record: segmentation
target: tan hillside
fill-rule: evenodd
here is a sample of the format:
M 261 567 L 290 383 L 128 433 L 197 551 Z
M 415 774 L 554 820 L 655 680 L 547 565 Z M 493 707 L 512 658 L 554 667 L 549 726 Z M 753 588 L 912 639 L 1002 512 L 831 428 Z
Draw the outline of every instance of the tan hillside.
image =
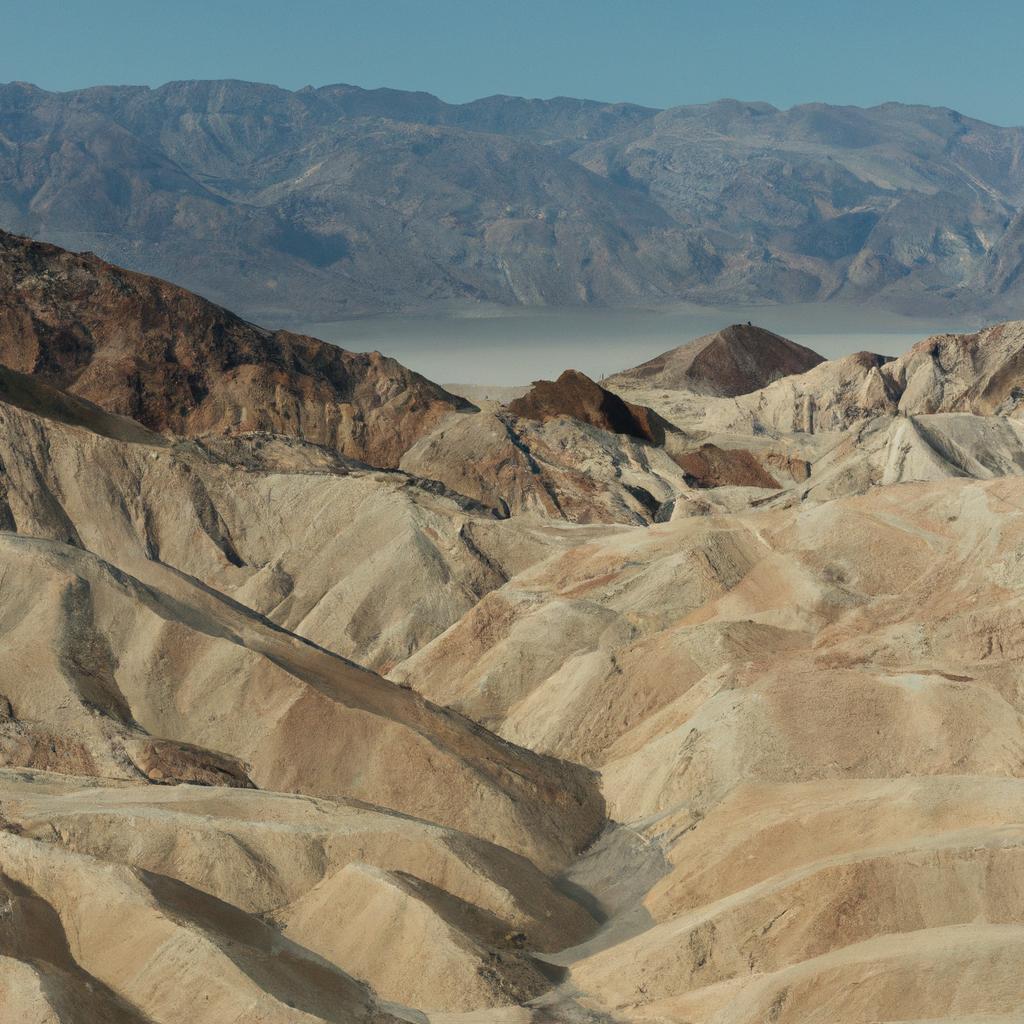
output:
M 506 1003 L 509 989 L 532 993 L 549 986 L 522 947 L 551 952 L 585 938 L 596 926 L 589 914 L 562 893 L 526 859 L 465 834 L 352 801 L 314 799 L 264 792 L 213 791 L 189 787 L 147 787 L 64 775 L 0 770 L 0 790 L 7 826 L 24 836 L 168 876 L 277 924 L 292 939 L 372 984 L 386 999 L 437 1009 L 461 1009 Z M 424 928 L 434 935 L 431 971 L 420 968 Z
M 138 443 L 125 443 L 118 434 L 140 427 L 83 404 L 82 430 L 54 418 L 63 394 L 32 379 L 39 416 L 11 403 L 20 393 L 0 391 L 0 457 L 6 469 L 0 479 L 0 523 L 22 534 L 74 543 L 119 564 L 155 558 L 238 600 L 250 608 L 340 654 L 376 668 L 390 667 L 449 626 L 483 595 L 526 566 L 569 543 L 566 532 L 519 520 L 501 522 L 493 513 L 430 482 L 358 466 L 328 450 L 279 436 L 257 435 L 178 443 L 142 430 Z M 380 588 L 381 576 L 404 579 L 404 588 Z M 25 379 L 0 368 L 0 382 Z
M 113 353 L 155 353 L 139 322 L 115 344 L 104 290 L 121 273 L 42 247 L 50 272 L 21 280 L 40 304 L 0 342 L 38 336 L 57 363 L 0 368 L 0 1019 L 38 1024 L 385 1024 L 609 1024 L 764 1024 L 1016 1021 L 1024 1004 L 1024 695 L 1024 429 L 1018 411 L 1021 324 L 929 339 L 895 360 L 861 353 L 731 398 L 685 389 L 622 389 L 631 406 L 572 376 L 533 391 L 524 408 L 427 412 L 398 400 L 400 431 L 375 420 L 401 468 L 371 468 L 339 438 L 265 422 L 142 423 L 78 384 Z M 620 427 L 641 405 L 668 422 L 663 446 Z M 211 353 L 242 322 L 205 336 L 202 317 L 179 335 L 187 351 Z M 86 324 L 86 309 L 97 330 L 48 333 L 38 323 Z M 250 353 L 256 373 L 270 372 L 282 350 Z M 127 294 L 163 285 L 123 279 Z M 176 370 L 152 376 L 173 392 Z M 178 296 L 168 307 L 210 311 Z
M 407 662 L 397 673 L 521 743 L 598 766 L 613 817 L 630 822 L 668 857 L 666 873 L 643 900 L 652 922 L 633 937 L 599 951 L 562 954 L 587 1005 L 632 1019 L 754 1020 L 777 1004 L 781 1021 L 827 1012 L 837 1021 L 861 1020 L 859 1011 L 943 1020 L 955 1006 L 1009 1014 L 1024 991 L 1008 966 L 1019 952 L 1020 920 L 1015 901 L 1022 861 L 1013 808 L 1021 798 L 1024 718 L 1014 687 L 1024 595 L 1012 568 L 1024 543 L 1024 480 L 1003 479 L 981 484 L 962 480 L 883 488 L 863 497 L 798 509 L 687 519 L 593 542 L 535 568 L 488 597 L 464 620 Z M 906 980 L 936 962 L 965 979 L 955 988 L 916 986 Z

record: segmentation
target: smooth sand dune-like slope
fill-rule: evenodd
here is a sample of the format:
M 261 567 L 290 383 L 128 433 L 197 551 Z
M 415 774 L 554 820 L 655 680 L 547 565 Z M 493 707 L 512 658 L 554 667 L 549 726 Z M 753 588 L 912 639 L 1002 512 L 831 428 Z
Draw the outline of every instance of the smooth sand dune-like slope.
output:
M 187 787 L 148 787 L 41 772 L 0 769 L 0 792 L 6 827 L 23 836 L 173 878 L 277 925 L 288 937 L 367 982 L 384 998 L 427 1009 L 470 1009 L 532 996 L 551 984 L 525 950 L 553 951 L 583 939 L 596 927 L 588 912 L 559 891 L 529 860 L 460 832 L 364 804 L 273 793 Z
M 453 825 L 527 852 L 547 864 L 558 863 L 587 842 L 601 822 L 601 802 L 585 772 L 509 747 L 462 718 L 278 628 L 174 570 L 151 562 L 143 581 L 73 546 L 0 534 L 0 568 L 4 581 L 3 653 L 10 673 L 4 692 L 16 721 L 34 722 L 78 739 L 83 761 L 100 775 L 111 774 L 121 754 L 118 742 L 102 743 L 99 724 L 112 720 L 152 735 L 224 751 L 251 766 L 249 774 L 258 787 L 326 795 L 340 792 Z M 432 772 L 452 773 L 443 787 L 430 783 Z M 526 825 L 538 813 L 553 829 Z
M 352 1021 L 380 1022 L 395 1019 L 380 1008 L 369 989 L 327 962 L 281 936 L 276 930 L 226 904 L 190 887 L 160 876 L 70 853 L 56 846 L 8 834 L 0 835 L 0 859 L 7 911 L 2 927 L 7 956 L 0 963 L 0 970 L 13 959 L 28 966 L 9 970 L 21 993 L 0 990 L 11 1012 L 46 1018 L 119 1022 L 175 1019 L 217 1024 L 226 1019 L 273 1024 L 327 1021 L 343 1024 Z
M 1024 480 L 889 486 L 859 498 L 796 509 L 674 522 L 650 528 L 639 542 L 611 536 L 540 564 L 487 597 L 470 615 L 411 659 L 400 673 L 522 743 L 598 766 L 611 812 L 664 851 L 669 866 L 642 901 L 651 919 L 636 935 L 568 961 L 585 1005 L 636 1020 L 808 1020 L 957 1019 L 979 1013 L 1012 1014 L 1024 995 L 1015 963 L 1021 933 L 1024 718 L 1018 690 L 1024 598 L 1016 568 L 1024 550 Z M 549 623 L 573 623 L 571 646 Z

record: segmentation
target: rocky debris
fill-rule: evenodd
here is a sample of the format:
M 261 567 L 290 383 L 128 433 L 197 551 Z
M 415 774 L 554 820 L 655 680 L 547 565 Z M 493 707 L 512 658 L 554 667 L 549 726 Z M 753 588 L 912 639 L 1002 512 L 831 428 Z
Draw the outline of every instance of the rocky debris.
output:
M 803 373 L 824 362 L 824 358 L 811 350 L 763 328 L 750 324 L 735 324 L 666 352 L 638 366 L 611 376 L 608 382 L 615 387 L 685 389 L 702 394 L 732 397 L 756 391 L 780 378 Z
M 125 726 L 103 714 L 103 710 L 83 703 L 84 714 L 77 723 L 70 715 L 65 723 L 17 719 L 12 712 L 0 719 L 0 765 L 110 778 L 139 779 L 162 785 L 184 784 L 252 788 L 253 784 L 247 774 L 247 766 L 238 759 L 190 744 L 151 737 L 138 727 Z
M 406 449 L 453 410 L 473 407 L 380 353 L 355 354 L 306 336 L 262 329 L 196 295 L 164 281 L 126 271 L 88 254 L 79 254 L 0 231 L 0 362 L 155 431 L 189 436 L 267 431 L 305 439 L 374 465 L 395 467 Z
M 806 459 L 780 452 L 771 451 L 764 455 L 762 460 L 769 473 L 776 472 L 781 476 L 799 483 L 807 480 L 811 473 L 812 463 Z
M 993 326 L 973 334 L 938 335 L 918 343 L 907 353 L 884 368 L 885 374 L 899 394 L 899 411 L 908 414 L 925 414 L 943 412 L 968 412 L 984 415 L 1017 415 L 1024 396 L 1024 321 L 1014 321 Z
M 509 402 L 506 407 L 514 416 L 543 422 L 556 417 L 569 417 L 606 431 L 631 436 L 655 445 L 662 445 L 665 441 L 666 427 L 670 432 L 675 429 L 650 409 L 627 402 L 599 385 L 581 372 L 569 369 L 563 372 L 557 381 L 536 381 L 528 393 Z

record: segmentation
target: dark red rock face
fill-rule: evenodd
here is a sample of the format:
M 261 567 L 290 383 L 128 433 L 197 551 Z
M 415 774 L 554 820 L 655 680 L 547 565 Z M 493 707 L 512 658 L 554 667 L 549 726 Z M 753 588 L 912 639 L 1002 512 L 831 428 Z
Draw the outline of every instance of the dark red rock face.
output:
M 617 395 L 603 388 L 581 372 L 567 369 L 556 381 L 537 381 L 526 395 L 509 403 L 507 409 L 515 415 L 532 420 L 543 421 L 560 416 L 567 416 L 611 432 L 635 437 L 659 446 L 664 443 L 666 430 L 673 428 L 649 408 L 624 401 Z
M 616 375 L 612 380 L 635 386 L 693 390 L 700 393 L 732 397 L 758 390 L 783 377 L 806 372 L 825 360 L 819 354 L 786 338 L 751 324 L 736 324 L 664 353 L 636 367 Z
M 0 232 L 0 362 L 157 430 L 183 435 L 234 434 L 259 430 L 299 437 L 378 466 L 395 467 L 404 452 L 451 410 L 472 406 L 380 353 L 352 353 L 310 337 L 263 329 L 196 295 L 162 280 L 123 270 L 94 257 Z

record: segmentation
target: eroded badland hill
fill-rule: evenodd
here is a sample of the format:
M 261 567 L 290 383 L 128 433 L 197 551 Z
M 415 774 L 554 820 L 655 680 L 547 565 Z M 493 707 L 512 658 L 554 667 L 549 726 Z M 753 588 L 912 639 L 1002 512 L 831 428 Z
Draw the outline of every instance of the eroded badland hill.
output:
M 507 405 L 466 403 L 393 361 L 254 326 L 178 287 L 7 234 L 0 249 L 0 1020 L 48 1024 L 620 1021 L 761 1024 L 1019 1020 L 1024 991 L 1024 322 L 926 339 L 898 358 L 863 353 L 832 362 L 767 332 L 737 324 L 600 384 L 572 371 Z

